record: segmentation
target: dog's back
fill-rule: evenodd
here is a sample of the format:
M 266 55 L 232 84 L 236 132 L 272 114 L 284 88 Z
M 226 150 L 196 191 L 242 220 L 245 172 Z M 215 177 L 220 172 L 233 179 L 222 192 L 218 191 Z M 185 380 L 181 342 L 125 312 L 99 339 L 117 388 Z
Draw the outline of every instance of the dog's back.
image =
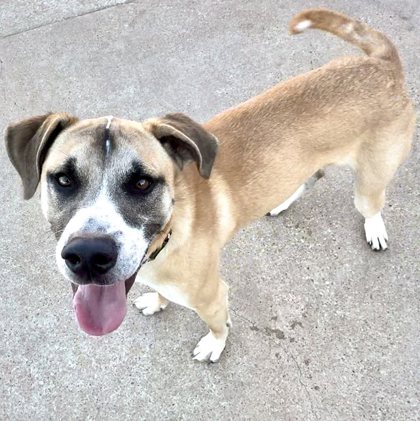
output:
M 221 146 L 215 169 L 223 174 L 232 191 L 233 201 L 237 206 L 238 218 L 244 223 L 265 213 L 289 197 L 317 170 L 329 164 L 349 164 L 354 168 L 367 168 L 358 161 L 366 159 L 366 151 L 380 148 L 374 161 L 389 161 L 389 167 L 373 171 L 388 180 L 409 150 L 414 128 L 414 114 L 410 99 L 405 91 L 402 67 L 396 48 L 386 36 L 361 23 L 336 12 L 320 9 L 310 9 L 299 14 L 290 21 L 290 31 L 296 34 L 308 28 L 319 28 L 330 32 L 360 47 L 368 55 L 337 58 L 324 66 L 281 83 L 253 98 L 216 116 L 204 126 L 219 138 Z M 391 149 L 395 151 L 388 157 L 378 156 Z M 242 185 L 250 185 L 253 189 L 244 191 Z

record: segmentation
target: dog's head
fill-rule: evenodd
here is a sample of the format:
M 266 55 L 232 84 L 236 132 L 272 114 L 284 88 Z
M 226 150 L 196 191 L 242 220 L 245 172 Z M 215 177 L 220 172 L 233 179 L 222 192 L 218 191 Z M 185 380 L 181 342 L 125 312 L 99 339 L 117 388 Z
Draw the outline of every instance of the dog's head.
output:
M 9 126 L 6 132 L 6 144 L 9 157 L 22 179 L 25 199 L 31 199 L 40 183 L 42 209 L 57 239 L 56 260 L 61 273 L 72 283 L 76 316 L 81 328 L 90 334 L 100 335 L 113 331 L 122 323 L 126 312 L 126 295 L 132 284 L 152 241 L 169 223 L 174 208 L 175 188 L 180 171 L 187 162 L 195 162 L 200 176 L 209 178 L 217 150 L 217 140 L 201 126 L 182 114 L 173 114 L 141 123 L 108 117 L 80 121 L 67 114 L 49 114 L 32 118 Z

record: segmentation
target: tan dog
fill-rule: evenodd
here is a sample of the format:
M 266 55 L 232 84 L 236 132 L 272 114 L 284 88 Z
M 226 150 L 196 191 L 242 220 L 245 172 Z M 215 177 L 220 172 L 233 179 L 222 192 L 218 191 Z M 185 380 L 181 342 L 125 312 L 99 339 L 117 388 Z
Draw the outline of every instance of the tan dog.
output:
M 110 332 L 120 326 L 126 311 L 126 296 L 139 270 L 138 279 L 158 292 L 143 294 L 134 304 L 148 316 L 166 307 L 169 300 L 195 310 L 211 330 L 198 344 L 194 351 L 194 359 L 216 361 L 224 349 L 230 323 L 228 308 L 228 288 L 219 276 L 219 251 L 239 228 L 273 209 L 272 214 L 280 212 L 301 194 L 305 182 L 319 170 L 330 164 L 349 164 L 356 172 L 355 205 L 365 219 L 366 237 L 373 249 L 386 249 L 387 235 L 381 215 L 387 185 L 409 151 L 414 129 L 415 117 L 410 99 L 405 91 L 402 68 L 396 49 L 386 37 L 363 24 L 329 10 L 307 10 L 295 17 L 290 24 L 291 33 L 298 33 L 307 28 L 318 28 L 331 32 L 363 49 L 367 56 L 339 58 L 320 68 L 282 83 L 254 98 L 222 113 L 202 126 L 180 113 L 140 122 L 108 118 L 80 121 L 66 114 L 53 114 L 37 117 L 9 126 L 5 140 L 10 158 L 22 178 L 26 198 L 32 197 L 40 181 L 42 209 L 57 238 L 57 263 L 64 276 L 71 281 L 74 291 L 74 305 L 80 328 L 91 334 L 98 335 Z M 197 166 L 185 164 L 193 160 Z

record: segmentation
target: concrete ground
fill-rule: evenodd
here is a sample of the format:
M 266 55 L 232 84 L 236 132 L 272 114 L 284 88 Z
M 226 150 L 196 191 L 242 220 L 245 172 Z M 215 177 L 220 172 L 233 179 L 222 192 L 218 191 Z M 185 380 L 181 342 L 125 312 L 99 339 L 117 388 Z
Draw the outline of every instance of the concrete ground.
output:
M 390 237 L 390 250 L 374 254 L 363 241 L 363 222 L 352 203 L 352 173 L 345 169 L 328 169 L 325 178 L 279 218 L 265 218 L 242 230 L 224 250 L 221 273 L 230 285 L 233 326 L 225 353 L 218 364 L 209 365 L 193 362 L 189 353 L 207 329 L 194 313 L 173 304 L 153 318 L 144 318 L 132 307 L 120 330 L 102 338 L 89 337 L 78 330 L 71 311 L 71 292 L 54 267 L 54 243 L 36 200 L 23 202 L 19 180 L 7 159 L 4 147 L 0 148 L 0 198 L 2 205 L 0 249 L 0 420 L 8 420 L 328 420 L 418 420 L 420 416 L 420 323 L 419 218 L 420 151 L 416 141 L 410 158 L 399 171 L 389 190 L 384 216 Z M 316 67 L 337 56 L 357 52 L 355 48 L 327 34 L 314 31 L 295 38 L 287 35 L 287 22 L 294 13 L 319 2 L 298 0 L 214 1 L 123 1 L 107 0 L 29 1 L 17 0 L 0 3 L 0 127 L 2 131 L 8 122 L 51 110 L 68 111 L 84 118 L 111 114 L 138 120 L 172 111 L 185 111 L 200 122 L 280 81 Z M 322 4 L 356 16 L 389 35 L 398 47 L 406 70 L 408 88 L 418 106 L 420 99 L 420 4 L 415 0 L 335 0 L 324 0 Z M 133 300 L 144 288 L 136 284 L 129 296 Z

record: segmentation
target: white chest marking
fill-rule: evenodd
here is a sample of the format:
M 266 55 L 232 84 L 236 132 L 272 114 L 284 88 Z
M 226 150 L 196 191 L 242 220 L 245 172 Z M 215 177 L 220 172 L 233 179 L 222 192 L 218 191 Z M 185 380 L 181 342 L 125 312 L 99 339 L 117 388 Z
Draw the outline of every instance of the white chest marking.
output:
M 182 306 L 192 309 L 187 296 L 176 284 L 168 283 L 165 279 L 160 282 L 155 278 L 152 267 L 154 263 L 152 262 L 147 264 L 140 270 L 138 275 L 136 281 L 148 286 L 156 291 L 168 300 Z

